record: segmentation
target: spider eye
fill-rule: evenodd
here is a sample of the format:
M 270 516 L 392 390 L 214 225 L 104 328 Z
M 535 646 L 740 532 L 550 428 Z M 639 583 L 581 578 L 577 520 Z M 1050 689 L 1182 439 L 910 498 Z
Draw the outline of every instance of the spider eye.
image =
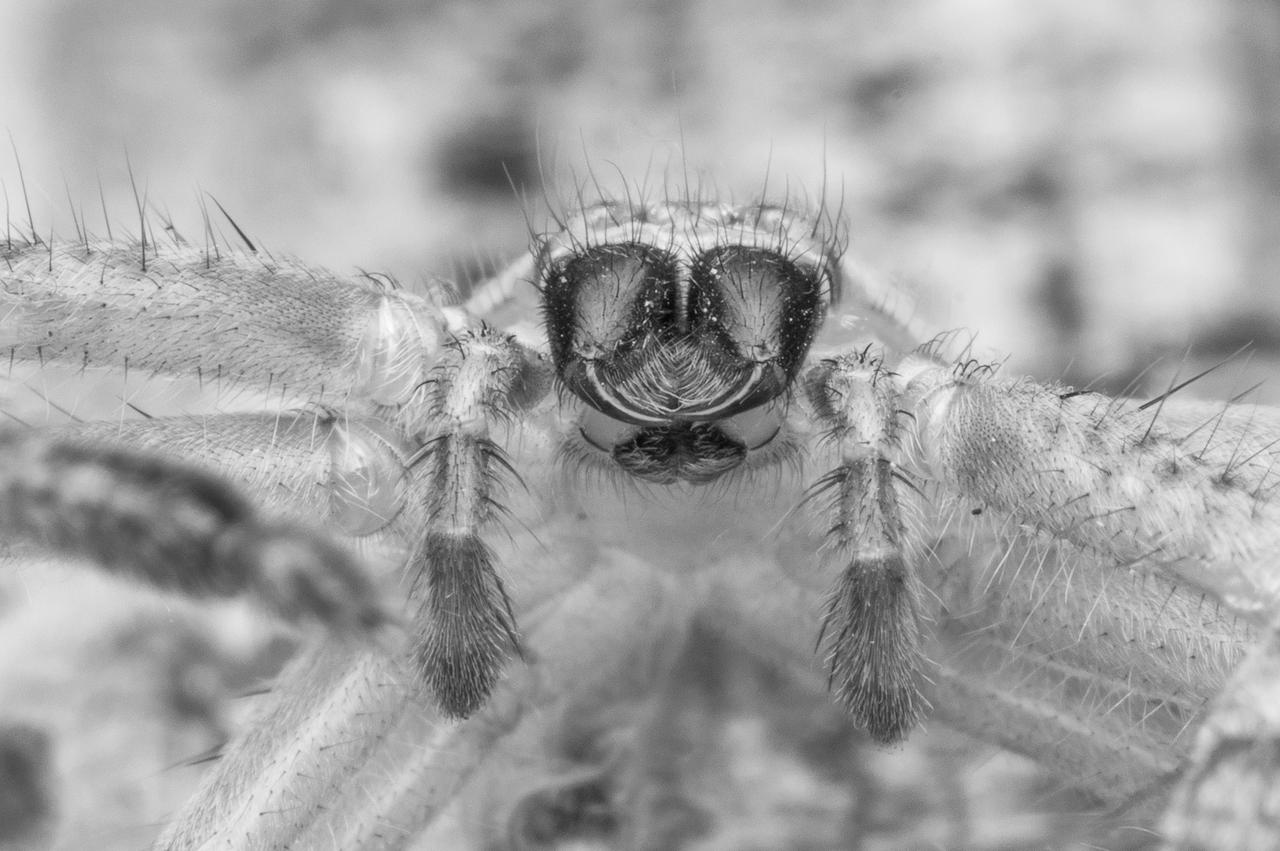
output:
M 702 253 L 694 262 L 689 276 L 696 322 L 729 340 L 743 357 L 772 358 L 782 370 L 788 383 L 795 377 L 825 316 L 822 278 L 816 271 L 801 266 L 777 251 L 731 244 Z
M 735 244 L 704 251 L 692 258 L 646 244 L 630 242 L 576 248 L 547 265 L 541 275 L 544 313 L 554 367 L 567 388 L 598 411 L 636 425 L 668 426 L 680 422 L 712 422 L 757 407 L 781 395 L 794 379 L 825 316 L 824 279 L 820 273 L 776 250 Z
M 553 360 L 558 369 L 577 358 L 632 347 L 644 334 L 644 330 L 669 324 L 676 310 L 674 281 L 676 274 L 674 259 L 650 246 L 631 244 L 593 246 L 574 254 L 556 264 L 543 274 L 543 308 Z

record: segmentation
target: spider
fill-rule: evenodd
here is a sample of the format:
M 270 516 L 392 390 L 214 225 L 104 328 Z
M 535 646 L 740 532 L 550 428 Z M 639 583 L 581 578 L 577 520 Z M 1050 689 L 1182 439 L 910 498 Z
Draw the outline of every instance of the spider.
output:
M 926 340 L 892 292 L 846 257 L 839 217 L 792 202 L 737 205 L 695 197 L 600 201 L 568 213 L 520 259 L 461 303 L 407 292 L 374 275 L 350 281 L 256 249 L 155 241 L 71 243 L 11 238 L 3 246 L 0 337 L 14 361 L 158 371 L 269 389 L 294 404 L 276 412 L 81 424 L 51 432 L 8 429 L 0 440 L 0 522 L 8 535 L 80 555 L 187 594 L 249 594 L 289 619 L 320 621 L 332 635 L 294 660 L 249 729 L 225 750 L 198 795 L 162 836 L 159 848 L 437 848 L 443 816 L 511 765 L 512 744 L 554 737 L 557 723 L 660 684 L 689 643 L 731 640 L 826 682 L 834 699 L 876 741 L 898 742 L 928 718 L 1031 756 L 1176 848 L 1273 847 L 1280 833 L 1271 785 L 1280 726 L 1268 711 L 1277 659 L 1271 559 L 1280 549 L 1274 477 L 1280 416 L 1267 408 L 1187 402 L 1171 391 L 1144 402 L 1009 377 L 950 348 L 953 335 Z M 702 831 L 694 818 L 619 821 L 618 809 L 661 809 L 633 789 L 629 800 L 600 801 L 582 784 L 552 807 L 630 847 L 681 847 Z M 407 603 L 390 602 L 366 568 L 391 563 Z M 526 846 L 553 829 L 520 811 L 511 816 Z M 328 534 L 362 541 L 358 557 Z M 285 517 L 321 518 L 326 534 Z

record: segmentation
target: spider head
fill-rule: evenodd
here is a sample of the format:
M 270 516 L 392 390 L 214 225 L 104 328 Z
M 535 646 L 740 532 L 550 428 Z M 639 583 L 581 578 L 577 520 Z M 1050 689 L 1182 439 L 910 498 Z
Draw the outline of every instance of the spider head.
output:
M 563 386 L 591 409 L 582 422 L 583 437 L 633 476 L 660 483 L 711 481 L 739 465 L 751 450 L 767 444 L 780 428 L 782 408 L 774 403 L 788 392 L 837 292 L 833 245 L 819 236 L 813 220 L 784 207 L 664 203 L 652 206 L 600 205 L 588 208 L 540 247 L 537 272 L 552 362 Z

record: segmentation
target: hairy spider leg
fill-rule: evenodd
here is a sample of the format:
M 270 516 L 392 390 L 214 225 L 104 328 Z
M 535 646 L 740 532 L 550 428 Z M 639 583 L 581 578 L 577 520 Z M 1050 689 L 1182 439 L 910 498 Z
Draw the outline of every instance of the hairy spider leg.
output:
M 877 741 L 894 742 L 905 738 L 930 708 L 922 693 L 921 594 L 917 572 L 904 552 L 905 531 L 896 490 L 900 481 L 907 481 L 892 460 L 899 434 L 897 392 L 889 373 L 866 350 L 821 362 L 807 373 L 804 383 L 808 398 L 841 463 L 811 486 L 808 498 L 825 497 L 824 513 L 833 520 L 826 537 L 825 556 L 846 566 L 824 605 L 819 643 L 824 648 L 829 682 L 836 698 Z
M 503 511 L 504 480 L 517 477 L 502 449 L 492 438 L 492 424 L 510 421 L 522 406 L 541 400 L 551 386 L 549 366 L 509 336 L 488 328 L 460 336 L 450 352 L 433 368 L 422 390 L 432 429 L 412 466 L 420 465 L 428 485 L 427 524 L 407 562 L 415 593 L 425 583 L 417 625 L 415 656 L 422 675 L 447 715 L 464 718 L 477 710 L 490 695 L 507 656 L 520 653 L 520 644 L 509 600 L 483 532 Z

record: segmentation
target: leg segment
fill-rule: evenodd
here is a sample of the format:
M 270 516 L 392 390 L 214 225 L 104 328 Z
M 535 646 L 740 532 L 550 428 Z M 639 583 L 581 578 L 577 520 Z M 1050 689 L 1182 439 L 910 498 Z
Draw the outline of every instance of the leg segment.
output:
M 162 456 L 187 463 L 193 458 L 209 473 L 225 476 L 247 488 L 259 506 L 271 514 L 303 519 L 324 518 L 324 527 L 346 536 L 364 538 L 394 525 L 397 530 L 411 529 L 419 517 L 406 517 L 397 523 L 404 508 L 409 442 L 375 417 L 326 412 L 290 411 L 277 414 L 221 414 L 198 417 L 171 417 L 115 422 L 92 422 L 62 427 L 52 432 L 61 440 L 93 447 L 112 447 Z
M 899 413 L 892 377 L 881 370 L 879 361 L 861 353 L 826 361 L 809 372 L 805 380 L 809 399 L 841 463 L 810 490 L 810 498 L 827 497 L 827 514 L 835 519 L 827 535 L 827 556 L 846 566 L 825 604 L 820 642 L 825 646 L 829 678 L 836 697 L 876 739 L 890 743 L 906 736 L 929 708 L 921 692 L 920 588 L 918 579 L 904 552 L 904 530 L 896 493 L 897 480 L 906 481 L 890 459 L 897 442 Z
M 429 705 L 414 675 L 382 656 L 331 643 L 289 669 L 247 737 L 235 744 L 159 844 L 164 849 L 340 848 L 361 851 L 454 846 L 440 843 L 417 844 L 452 803 L 466 783 L 491 762 L 502 763 L 507 742 L 529 724 L 542 724 L 563 701 L 609 687 L 620 669 L 644 665 L 651 632 L 674 634 L 686 624 L 685 598 L 652 573 L 625 561 L 590 556 L 586 561 L 538 550 L 521 560 L 518 604 L 526 624 L 531 663 L 501 680 L 488 704 L 464 722 L 451 721 Z
M 504 477 L 515 474 L 500 447 L 491 439 L 491 424 L 511 421 L 520 406 L 540 398 L 549 386 L 549 373 L 537 358 L 507 336 L 487 330 L 460 338 L 450 355 L 434 370 L 424 391 L 432 429 L 416 462 L 426 487 L 427 525 L 409 559 L 413 598 L 420 604 L 416 658 L 421 671 L 448 716 L 467 717 L 483 704 L 497 679 L 507 654 L 520 652 L 515 622 L 492 552 L 480 533 L 502 509 Z
M 368 631 L 390 620 L 372 585 L 346 551 L 313 532 L 293 524 L 263 520 L 252 504 L 218 478 L 188 466 L 126 451 L 81 445 L 31 432 L 10 430 L 0 433 L 0 531 L 69 554 L 89 557 L 107 568 L 128 573 L 157 586 L 196 596 L 248 593 L 289 620 L 314 619 L 344 631 Z
M 424 299 L 373 281 L 347 281 L 287 259 L 229 251 L 219 253 L 182 246 L 157 249 L 92 243 L 73 247 L 0 245 L 0 349 L 7 349 L 11 361 L 61 361 L 88 367 L 133 369 L 280 388 L 294 397 L 341 404 L 352 394 L 389 406 L 403 403 L 422 380 L 449 335 L 467 321 L 460 310 L 439 308 Z
M 1221 684 L 1251 630 L 1215 612 L 1219 604 L 1257 626 L 1273 620 L 1280 601 L 1280 575 L 1274 568 L 1280 549 L 1280 500 L 1276 499 L 1280 418 L 1274 410 L 1238 406 L 1212 407 L 1162 398 L 1143 404 L 1024 381 L 999 381 L 982 370 L 955 369 L 913 359 L 903 364 L 905 406 L 913 413 L 920 464 L 953 496 L 950 512 L 984 514 L 989 510 L 1065 557 L 1059 578 L 1038 581 L 1049 561 L 1022 563 L 1043 591 L 1032 601 L 1002 603 L 1019 625 L 1015 644 L 1050 613 L 1067 623 L 1078 622 L 1076 641 L 1028 668 L 1021 689 L 1057 668 L 1074 669 L 1086 635 L 1115 655 L 1097 657 L 1063 682 L 1063 688 L 1087 686 L 1090 701 L 1101 701 L 1110 711 L 1087 731 L 1155 756 L 1152 774 L 1188 750 L 1187 730 L 1199 720 L 1198 706 Z M 1206 720 L 1187 775 L 1164 824 L 1177 848 L 1234 847 L 1244 836 L 1265 837 L 1263 848 L 1274 846 L 1277 806 L 1267 789 L 1275 769 L 1276 724 L 1270 719 L 1276 654 L 1272 636 L 1234 674 Z M 1045 743 L 1047 737 L 1028 727 L 1027 738 Z M 1129 649 L 1118 646 L 1117 637 L 1132 636 Z M 1149 745 L 1172 740 L 1164 754 Z M 1209 629 L 1211 621 L 1228 621 L 1226 629 Z M 1163 601 L 1151 592 L 1168 587 Z
M 1231 677 L 1224 691 L 1214 700 L 1213 711 L 1199 731 L 1191 764 L 1182 778 L 1161 824 L 1167 848 L 1182 851 L 1209 851 L 1226 848 L 1254 851 L 1274 849 L 1280 841 L 1280 793 L 1275 782 L 1280 771 L 1280 634 L 1273 626 Z

